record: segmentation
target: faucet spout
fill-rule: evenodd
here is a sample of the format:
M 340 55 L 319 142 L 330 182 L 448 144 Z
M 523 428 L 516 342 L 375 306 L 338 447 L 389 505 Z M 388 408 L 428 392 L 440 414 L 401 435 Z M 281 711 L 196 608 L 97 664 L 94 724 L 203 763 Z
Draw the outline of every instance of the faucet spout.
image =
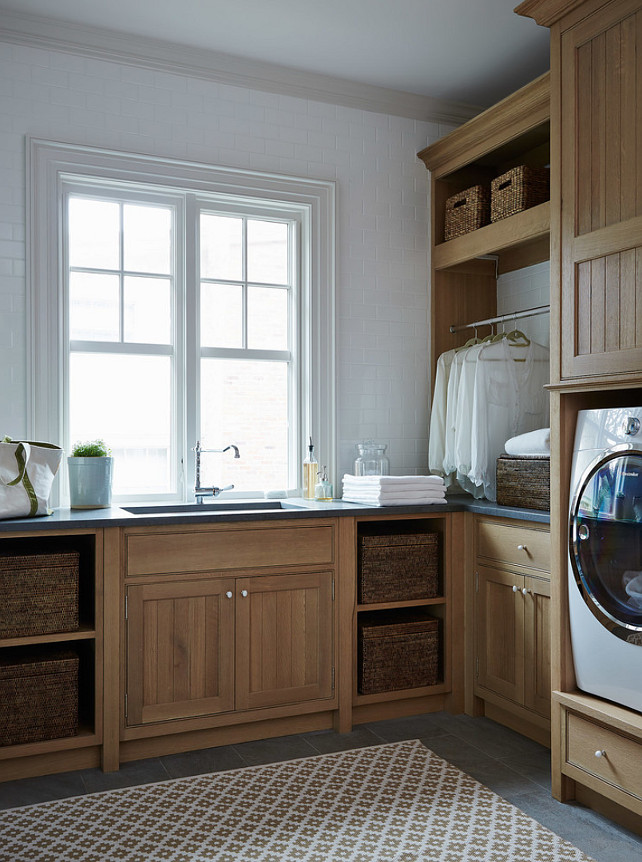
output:
M 201 468 L 200 461 L 202 453 L 224 453 L 231 449 L 234 449 L 234 459 L 240 458 L 240 453 L 238 447 L 232 443 L 223 449 L 202 449 L 199 440 L 193 450 L 196 454 L 196 477 L 194 493 L 197 503 L 202 504 L 204 496 L 211 496 L 216 497 L 223 491 L 234 489 L 234 484 L 220 488 L 215 486 L 209 488 L 205 488 L 201 486 L 200 472 Z

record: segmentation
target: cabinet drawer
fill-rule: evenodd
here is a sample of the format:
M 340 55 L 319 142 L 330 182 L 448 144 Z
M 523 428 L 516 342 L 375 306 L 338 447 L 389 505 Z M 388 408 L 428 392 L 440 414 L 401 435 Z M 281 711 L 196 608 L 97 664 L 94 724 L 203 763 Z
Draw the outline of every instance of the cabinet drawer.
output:
M 486 520 L 478 521 L 477 528 L 477 555 L 511 565 L 517 565 L 540 570 L 546 572 L 550 572 L 550 535 L 548 531 L 525 526 L 512 526 L 504 524 L 497 524 Z
M 566 742 L 565 761 L 570 765 L 578 768 L 642 800 L 642 773 L 639 768 L 642 757 L 642 744 L 583 718 L 569 711 L 566 715 Z M 602 756 L 596 756 L 596 752 L 602 752 Z
M 331 525 L 300 527 L 276 527 L 253 529 L 218 529 L 198 531 L 192 530 L 164 532 L 157 530 L 143 534 L 139 533 L 126 535 L 127 576 L 132 577 L 153 574 L 174 574 L 184 572 L 207 572 L 237 569 L 275 567 L 301 565 L 333 565 L 334 531 Z

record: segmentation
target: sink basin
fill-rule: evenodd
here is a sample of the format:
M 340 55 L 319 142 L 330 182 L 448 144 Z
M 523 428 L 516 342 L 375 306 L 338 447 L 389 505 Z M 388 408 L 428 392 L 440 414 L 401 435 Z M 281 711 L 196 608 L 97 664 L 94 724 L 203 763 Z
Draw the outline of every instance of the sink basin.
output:
M 276 500 L 269 500 L 265 501 L 234 501 L 212 502 L 199 504 L 194 502 L 182 504 L 126 506 L 120 508 L 134 515 L 192 514 L 196 515 L 203 514 L 210 514 L 245 511 L 267 511 L 271 512 L 299 508 L 298 506 Z

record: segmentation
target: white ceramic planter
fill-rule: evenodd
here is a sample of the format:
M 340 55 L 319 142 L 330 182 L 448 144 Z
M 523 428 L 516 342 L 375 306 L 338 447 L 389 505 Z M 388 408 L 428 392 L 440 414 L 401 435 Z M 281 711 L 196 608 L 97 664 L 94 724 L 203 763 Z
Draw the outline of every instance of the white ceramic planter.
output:
M 107 508 L 111 506 L 111 494 L 113 459 L 111 456 L 85 457 L 77 457 L 69 456 L 67 460 L 68 466 L 71 508 L 82 509 Z

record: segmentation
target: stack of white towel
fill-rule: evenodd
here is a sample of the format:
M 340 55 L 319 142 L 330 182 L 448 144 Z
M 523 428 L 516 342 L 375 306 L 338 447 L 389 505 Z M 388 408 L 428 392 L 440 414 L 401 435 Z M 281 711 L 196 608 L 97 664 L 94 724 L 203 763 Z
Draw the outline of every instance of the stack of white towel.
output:
M 358 476 L 347 474 L 343 476 L 343 500 L 375 506 L 408 505 L 415 504 L 436 504 L 445 502 L 445 486 L 443 478 L 431 475 L 427 476 Z

